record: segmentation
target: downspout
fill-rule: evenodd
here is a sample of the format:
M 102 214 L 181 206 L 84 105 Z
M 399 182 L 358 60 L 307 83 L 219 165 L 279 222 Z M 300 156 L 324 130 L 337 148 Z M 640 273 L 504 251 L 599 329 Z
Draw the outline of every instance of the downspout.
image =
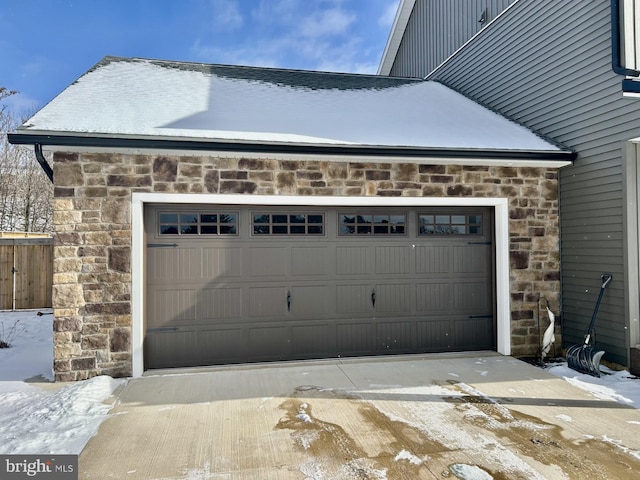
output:
M 38 143 L 34 144 L 35 155 L 38 162 L 51 182 L 54 183 L 53 176 L 53 171 L 51 167 L 46 160 L 43 154 L 42 149 L 42 145 Z
M 611 0 L 611 25 L 612 47 L 612 68 L 615 73 L 620 75 L 636 77 L 640 76 L 640 71 L 625 68 L 622 64 L 621 59 L 621 55 L 620 22 L 621 18 L 620 11 L 620 0 Z

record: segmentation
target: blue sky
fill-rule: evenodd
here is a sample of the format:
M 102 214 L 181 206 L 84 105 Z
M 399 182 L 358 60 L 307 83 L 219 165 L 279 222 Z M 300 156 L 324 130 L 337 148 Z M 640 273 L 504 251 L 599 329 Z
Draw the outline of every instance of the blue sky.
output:
M 375 73 L 390 31 L 399 0 L 0 0 L 0 85 L 21 92 L 5 103 L 17 113 L 31 113 L 43 106 L 104 56 L 109 55 L 201 62 L 362 73 Z

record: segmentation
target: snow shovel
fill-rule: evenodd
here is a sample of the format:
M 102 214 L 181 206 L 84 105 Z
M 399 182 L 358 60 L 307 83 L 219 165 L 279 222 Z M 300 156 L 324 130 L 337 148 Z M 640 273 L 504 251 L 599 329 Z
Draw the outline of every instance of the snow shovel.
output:
M 599 367 L 601 359 L 605 352 L 603 351 L 595 351 L 590 342 L 593 331 L 598 310 L 606 287 L 612 278 L 612 274 L 602 274 L 601 279 L 602 285 L 598 296 L 593 315 L 586 334 L 584 344 L 570 346 L 567 351 L 567 361 L 570 368 L 579 372 L 591 375 L 595 377 L 601 377 Z

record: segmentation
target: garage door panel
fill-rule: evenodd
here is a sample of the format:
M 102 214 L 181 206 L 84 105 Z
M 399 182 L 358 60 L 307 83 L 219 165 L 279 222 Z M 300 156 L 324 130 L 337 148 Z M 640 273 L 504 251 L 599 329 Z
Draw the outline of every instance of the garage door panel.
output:
M 168 326 L 188 322 L 193 322 L 197 315 L 196 291 L 192 290 L 170 290 L 163 289 L 150 292 L 151 300 L 154 307 L 149 313 L 148 318 L 148 325 L 153 327 Z
M 493 337 L 492 319 L 488 318 L 467 318 L 454 321 L 453 337 L 456 341 L 455 346 L 460 350 L 473 350 L 478 349 L 490 342 Z
M 202 277 L 202 260 L 200 248 L 184 248 L 170 247 L 168 248 L 152 248 L 148 249 L 148 262 L 149 268 L 147 274 L 150 283 L 165 281 L 173 283 L 180 281 L 200 280 Z
M 327 247 L 316 247 L 307 246 L 303 247 L 295 247 L 291 249 L 291 273 L 295 276 L 326 276 L 329 272 L 329 255 Z
M 249 250 L 249 261 L 246 269 L 249 276 L 254 276 L 258 277 L 263 276 L 273 277 L 284 276 L 287 274 L 287 264 L 288 252 L 286 247 L 251 247 Z
M 367 321 L 361 321 L 363 322 L 340 324 L 336 326 L 336 337 L 337 351 L 338 355 L 348 356 L 369 354 L 375 350 L 375 325 Z
M 202 272 L 203 278 L 210 279 L 221 279 L 238 277 L 242 277 L 243 267 L 243 257 L 241 248 L 222 247 L 220 248 L 202 248 Z
M 335 355 L 335 327 L 327 324 L 318 324 L 314 325 L 309 325 L 293 326 L 291 330 L 292 334 L 291 350 L 293 355 L 297 358 L 318 358 L 318 356 L 330 356 Z
M 241 288 L 212 288 L 208 289 L 204 289 L 198 293 L 199 300 L 198 303 L 198 316 L 200 320 L 198 323 L 209 323 L 210 321 L 240 318 L 242 314 L 243 297 Z
M 489 246 L 483 246 L 485 247 L 468 245 L 469 246 L 459 246 L 453 247 L 453 273 L 459 274 L 462 273 L 478 273 L 482 274 L 487 271 L 487 269 L 491 262 L 491 250 Z
M 248 344 L 249 356 L 252 361 L 267 360 L 276 360 L 289 358 L 290 354 L 290 334 L 286 326 L 271 325 L 263 327 L 254 326 L 248 330 Z
M 370 315 L 373 311 L 373 306 L 372 295 L 376 289 L 372 285 L 368 284 L 349 285 L 349 284 L 336 285 L 336 310 L 338 314 L 365 314 Z
M 479 314 L 491 313 L 491 305 L 487 297 L 489 286 L 483 281 L 481 282 L 465 282 L 457 283 L 453 286 L 454 292 L 454 307 L 456 311 L 463 312 L 467 312 Z
M 380 275 L 393 274 L 406 274 L 410 273 L 410 259 L 411 249 L 404 245 L 402 246 L 384 246 L 376 247 L 375 252 L 375 273 Z
M 249 288 L 249 297 L 248 308 L 250 316 L 255 317 L 284 316 L 287 308 L 287 296 L 288 292 L 286 286 L 278 286 L 274 287 L 255 287 Z
M 334 308 L 334 304 L 331 293 L 331 287 L 327 285 L 314 285 L 310 286 L 299 286 L 291 288 L 290 307 L 290 314 L 296 316 L 314 316 L 325 315 L 332 312 Z
M 417 322 L 416 337 L 418 344 L 421 345 L 426 352 L 435 351 L 447 351 L 451 349 L 452 331 L 451 321 L 445 318 L 440 320 L 421 321 Z
M 375 311 L 379 313 L 406 313 L 411 312 L 413 303 L 412 298 L 413 285 L 409 284 L 376 284 L 376 300 Z
M 372 256 L 373 248 L 361 244 L 352 246 L 338 246 L 336 249 L 336 271 L 337 275 L 361 275 L 372 274 L 374 266 Z
M 434 246 L 416 246 L 415 251 L 415 263 L 416 273 L 421 274 L 440 274 L 449 272 L 451 270 L 450 247 L 445 245 L 436 245 Z
M 451 287 L 449 283 L 434 283 L 422 283 L 416 284 L 416 309 L 417 313 L 426 312 L 432 313 L 437 312 L 445 312 L 449 310 L 452 302 Z
M 392 321 L 390 322 L 380 322 L 376 324 L 376 340 L 378 353 L 402 353 L 412 351 L 415 347 L 415 331 L 414 322 L 398 321 Z

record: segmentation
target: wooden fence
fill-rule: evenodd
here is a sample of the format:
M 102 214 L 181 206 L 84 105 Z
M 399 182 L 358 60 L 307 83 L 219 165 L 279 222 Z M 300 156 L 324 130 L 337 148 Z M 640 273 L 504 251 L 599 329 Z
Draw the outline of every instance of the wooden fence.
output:
M 53 254 L 53 238 L 0 238 L 0 310 L 47 308 L 52 306 Z

